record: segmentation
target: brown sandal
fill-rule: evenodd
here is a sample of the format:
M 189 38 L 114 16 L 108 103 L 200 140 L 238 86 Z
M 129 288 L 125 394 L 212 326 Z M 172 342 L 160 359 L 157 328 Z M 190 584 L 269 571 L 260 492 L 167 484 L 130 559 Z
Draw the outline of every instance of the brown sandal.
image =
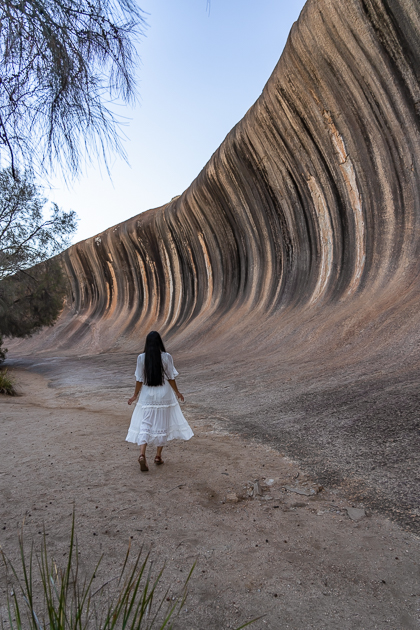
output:
M 139 465 L 140 463 L 140 468 L 142 472 L 147 472 L 149 469 L 147 465 L 146 459 L 144 455 L 140 455 L 138 459 Z
M 156 465 L 160 465 L 164 464 L 164 462 L 161 457 L 162 456 L 155 456 L 154 462 Z

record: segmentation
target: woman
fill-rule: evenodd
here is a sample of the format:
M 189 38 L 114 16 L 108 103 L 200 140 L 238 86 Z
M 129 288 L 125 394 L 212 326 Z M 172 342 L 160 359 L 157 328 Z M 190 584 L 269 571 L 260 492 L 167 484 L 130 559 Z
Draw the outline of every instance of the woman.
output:
M 174 366 L 172 356 L 166 352 L 161 338 L 158 332 L 152 331 L 147 335 L 144 352 L 138 356 L 135 374 L 136 382 L 134 395 L 127 401 L 130 406 L 140 393 L 139 399 L 134 410 L 126 440 L 137 444 L 141 447 L 139 459 L 140 468 L 142 472 L 148 471 L 146 456 L 146 448 L 148 444 L 158 446 L 154 461 L 159 466 L 164 463 L 162 459 L 162 450 L 167 441 L 174 439 L 189 440 L 194 434 L 183 415 L 176 397 L 184 402 L 184 396 L 179 392 L 175 379 L 178 373 Z

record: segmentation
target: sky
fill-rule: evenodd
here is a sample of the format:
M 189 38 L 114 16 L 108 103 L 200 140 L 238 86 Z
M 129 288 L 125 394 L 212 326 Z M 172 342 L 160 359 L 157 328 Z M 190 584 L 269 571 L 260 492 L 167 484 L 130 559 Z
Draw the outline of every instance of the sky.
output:
M 297 19 L 304 4 L 304 0 L 211 0 L 208 7 L 207 0 L 138 0 L 147 21 L 146 33 L 137 46 L 140 59 L 137 71 L 139 97 L 137 106 L 118 108 L 124 119 L 124 145 L 128 158 L 128 164 L 119 157 L 110 157 L 110 176 L 99 162 L 85 169 L 82 176 L 68 185 L 58 176 L 50 180 L 52 187 L 45 195 L 65 210 L 74 209 L 80 218 L 73 242 L 85 239 L 150 208 L 161 206 L 183 192 L 196 177 L 229 132 L 258 98 L 280 57 L 293 22 Z

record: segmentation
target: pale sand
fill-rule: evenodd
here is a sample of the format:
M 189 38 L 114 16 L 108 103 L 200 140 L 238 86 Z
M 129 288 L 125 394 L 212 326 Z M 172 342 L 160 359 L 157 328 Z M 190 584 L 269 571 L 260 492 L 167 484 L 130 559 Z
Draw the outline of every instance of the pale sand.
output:
M 130 540 L 135 551 L 143 544 L 159 566 L 166 562 L 163 584 L 179 588 L 193 562 L 197 561 L 186 607 L 175 627 L 200 630 L 234 628 L 248 619 L 265 614 L 252 628 L 338 629 L 414 629 L 420 626 L 420 540 L 381 515 L 370 514 L 358 522 L 350 520 L 344 508 L 350 506 L 337 490 L 325 489 L 313 498 L 284 491 L 284 486 L 308 487 L 310 480 L 291 462 L 274 449 L 225 432 L 221 420 L 198 412 L 187 402 L 183 409 L 196 435 L 189 443 L 173 443 L 164 450 L 165 466 L 153 466 L 152 452 L 148 453 L 150 472 L 142 475 L 137 462 L 138 448 L 124 442 L 131 411 L 125 402 L 133 387 L 115 388 L 111 405 L 109 392 L 98 400 L 94 394 L 94 373 L 90 387 L 85 377 L 78 390 L 74 375 L 73 385 L 49 387 L 45 377 L 23 370 L 15 370 L 23 394 L 16 398 L 0 397 L 0 492 L 0 545 L 14 562 L 18 558 L 17 535 L 24 521 L 27 540 L 41 541 L 44 525 L 48 542 L 58 561 L 65 559 L 74 504 L 76 509 L 76 526 L 82 566 L 89 570 L 102 552 L 104 561 L 96 579 L 98 584 L 117 574 Z M 237 503 L 224 502 L 228 494 L 244 495 L 247 481 L 274 479 L 273 485 L 264 492 L 271 500 L 242 499 Z

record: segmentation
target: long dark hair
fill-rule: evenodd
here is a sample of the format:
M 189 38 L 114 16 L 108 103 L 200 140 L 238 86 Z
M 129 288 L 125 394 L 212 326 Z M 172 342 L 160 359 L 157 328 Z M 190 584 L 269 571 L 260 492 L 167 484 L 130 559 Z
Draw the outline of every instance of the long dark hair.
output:
M 161 352 L 166 352 L 160 335 L 157 331 L 152 331 L 147 335 L 144 350 L 145 354 L 144 373 L 145 385 L 152 386 L 160 386 L 164 384 L 164 368 L 162 363 Z

